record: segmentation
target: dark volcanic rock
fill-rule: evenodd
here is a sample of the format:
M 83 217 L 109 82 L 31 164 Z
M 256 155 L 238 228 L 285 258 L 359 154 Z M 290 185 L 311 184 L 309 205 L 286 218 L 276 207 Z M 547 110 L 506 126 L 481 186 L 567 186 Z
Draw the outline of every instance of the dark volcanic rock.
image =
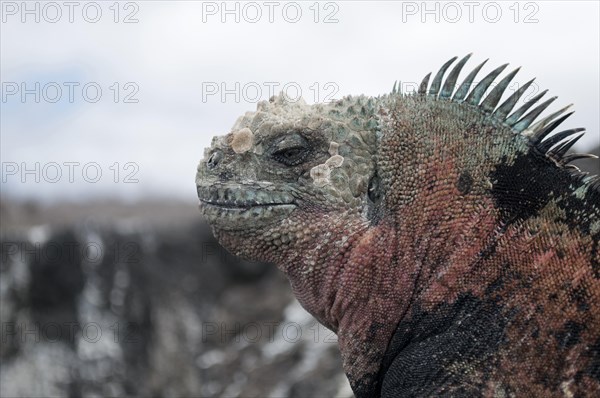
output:
M 108 227 L 87 223 L 73 227 L 33 227 L 20 234 L 3 231 L 1 239 L 0 281 L 2 328 L 0 356 L 0 395 L 4 397 L 19 396 L 176 396 L 180 397 L 287 396 L 291 397 L 352 396 L 342 371 L 335 336 L 315 322 L 293 299 L 287 283 L 273 265 L 241 261 L 217 245 L 208 228 L 202 224 L 157 229 L 121 221 Z

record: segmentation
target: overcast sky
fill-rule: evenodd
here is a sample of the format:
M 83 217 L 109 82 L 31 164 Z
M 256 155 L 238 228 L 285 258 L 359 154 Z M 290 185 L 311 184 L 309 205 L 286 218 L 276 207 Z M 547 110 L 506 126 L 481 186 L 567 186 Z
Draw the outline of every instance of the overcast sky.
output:
M 239 114 L 254 109 L 257 101 L 285 88 L 290 96 L 301 94 L 308 102 L 323 101 L 349 94 L 377 95 L 390 91 L 395 79 L 408 88 L 453 56 L 474 53 L 467 69 L 490 57 L 481 75 L 503 63 L 522 67 L 515 81 L 521 84 L 537 76 L 535 90 L 549 89 L 549 95 L 560 96 L 551 110 L 574 102 L 576 111 L 564 128 L 584 126 L 589 131 L 576 149 L 583 150 L 599 143 L 600 10 L 597 1 L 507 2 L 278 2 L 228 2 L 225 10 L 222 2 L 179 1 L 93 2 L 27 2 L 7 2 L 2 2 L 1 57 L 2 102 L 1 115 L 2 194 L 18 198 L 83 200 L 111 196 L 134 200 L 151 196 L 195 201 L 194 175 L 196 166 L 212 136 L 228 132 Z

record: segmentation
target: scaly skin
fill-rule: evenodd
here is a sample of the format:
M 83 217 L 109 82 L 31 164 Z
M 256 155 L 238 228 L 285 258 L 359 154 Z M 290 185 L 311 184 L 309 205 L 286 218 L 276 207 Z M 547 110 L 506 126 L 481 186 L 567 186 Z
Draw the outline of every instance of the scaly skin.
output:
M 574 142 L 571 134 L 546 135 L 563 120 L 560 112 L 534 125 L 535 114 L 506 117 L 512 106 L 496 105 L 514 73 L 508 76 L 484 99 L 483 92 L 501 70 L 472 90 L 469 78 L 450 100 L 456 78 L 468 56 L 461 60 L 441 87 L 447 62 L 428 89 L 428 77 L 417 94 L 405 95 L 396 92 L 375 98 L 347 97 L 334 103 L 309 106 L 280 97 L 259 103 L 257 111 L 241 117 L 228 135 L 214 139 L 198 169 L 196 180 L 201 210 L 222 245 L 244 258 L 275 263 L 285 273 L 299 302 L 324 325 L 337 333 L 345 371 L 357 396 L 586 396 L 600 393 L 600 181 L 570 168 L 564 144 Z

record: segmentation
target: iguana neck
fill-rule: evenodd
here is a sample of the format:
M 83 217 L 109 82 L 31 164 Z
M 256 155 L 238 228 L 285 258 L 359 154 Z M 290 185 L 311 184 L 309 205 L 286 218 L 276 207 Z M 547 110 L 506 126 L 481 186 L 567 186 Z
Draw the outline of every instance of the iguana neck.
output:
M 399 291 L 398 286 L 413 286 L 415 275 L 413 262 L 399 260 L 396 248 L 396 233 L 391 223 L 382 222 L 378 225 L 371 225 L 361 218 L 334 217 L 328 223 L 327 229 L 317 235 L 312 243 L 302 248 L 296 247 L 286 252 L 287 258 L 281 259 L 282 269 L 289 279 L 295 295 L 305 309 L 337 334 L 344 368 L 355 393 L 362 391 L 368 395 L 372 393 L 383 356 L 396 326 L 408 306 L 412 292 L 410 288 Z
M 469 215 L 451 218 L 454 210 L 449 209 L 447 214 L 439 214 L 436 220 L 416 219 L 415 214 L 425 217 L 425 213 L 412 213 L 413 221 L 406 217 L 404 222 L 395 224 L 392 217 L 382 217 L 378 225 L 371 225 L 363 220 L 345 217 L 328 219 L 328 228 L 311 244 L 284 250 L 286 257 L 277 261 L 289 279 L 295 294 L 301 304 L 322 323 L 337 333 L 345 371 L 357 396 L 373 396 L 378 390 L 377 378 L 389 343 L 398 325 L 414 303 L 417 294 L 435 284 L 435 270 L 452 273 L 455 266 L 465 266 L 469 263 L 476 263 L 480 250 L 475 247 L 486 247 L 493 241 L 497 226 L 496 219 L 490 211 L 481 209 Z

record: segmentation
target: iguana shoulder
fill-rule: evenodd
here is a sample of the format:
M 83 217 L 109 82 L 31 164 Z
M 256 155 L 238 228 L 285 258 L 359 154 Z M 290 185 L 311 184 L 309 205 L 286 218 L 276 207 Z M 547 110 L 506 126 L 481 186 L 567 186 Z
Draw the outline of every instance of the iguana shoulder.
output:
M 566 130 L 545 139 L 569 114 L 566 107 L 535 124 L 534 120 L 554 99 L 546 101 L 526 113 L 542 96 L 536 96 L 509 116 L 513 106 L 528 84 L 496 108 L 502 93 L 517 71 L 510 73 L 484 99 L 482 94 L 505 66 L 495 69 L 469 92 L 465 89 L 475 77 L 472 73 L 450 99 L 451 88 L 466 56 L 455 68 L 441 87 L 445 65 L 430 86 L 425 79 L 419 95 L 397 100 L 388 112 L 387 131 L 381 144 L 382 174 L 389 183 L 386 207 L 403 242 L 400 249 L 415 248 L 411 255 L 421 266 L 411 307 L 399 324 L 386 356 L 393 359 L 388 372 L 383 365 L 383 392 L 391 395 L 419 393 L 423 395 L 502 393 L 533 396 L 585 394 L 598 389 L 600 321 L 600 258 L 598 247 L 600 232 L 600 199 L 598 179 L 581 173 L 566 164 L 575 157 L 564 154 L 580 136 L 581 129 Z

